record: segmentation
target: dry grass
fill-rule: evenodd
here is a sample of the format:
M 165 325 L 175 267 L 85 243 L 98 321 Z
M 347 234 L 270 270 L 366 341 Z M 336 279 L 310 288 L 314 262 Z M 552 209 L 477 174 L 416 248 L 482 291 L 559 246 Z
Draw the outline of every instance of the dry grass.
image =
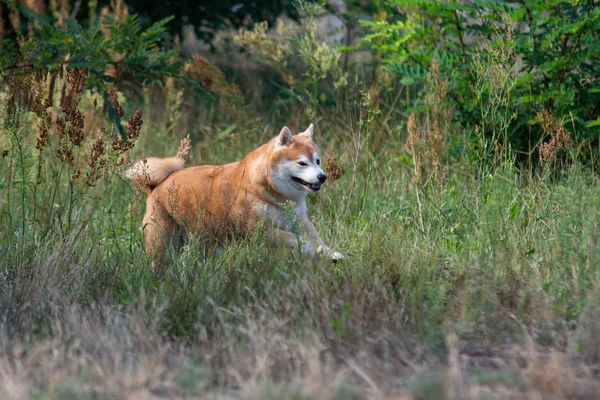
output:
M 541 149 L 561 172 L 560 176 L 527 173 L 515 167 L 502 136 L 511 117 L 497 107 L 507 100 L 510 54 L 499 53 L 496 67 L 482 64 L 477 78 L 500 93 L 486 104 L 492 110 L 486 129 L 480 129 L 481 148 L 470 148 L 466 133 L 452 130 L 444 80 L 435 67 L 429 75 L 426 116 L 408 118 L 409 141 L 404 146 L 397 131 L 406 116 L 394 112 L 396 93 L 364 84 L 348 95 L 349 107 L 327 104 L 320 91 L 329 95 L 348 83 L 343 72 L 333 67 L 338 53 L 329 53 L 311 36 L 312 26 L 291 36 L 272 38 L 258 28 L 240 34 L 240 39 L 276 60 L 282 73 L 293 74 L 288 46 L 301 46 L 304 53 L 315 51 L 298 72 L 299 106 L 274 101 L 241 111 L 242 95 L 215 65 L 200 57 L 193 58 L 187 71 L 227 102 L 213 108 L 190 103 L 173 80 L 159 92 L 167 104 L 154 104 L 153 90 L 144 90 L 144 108 L 136 108 L 113 90 L 108 103 L 118 115 L 131 115 L 122 135 L 96 111 L 86 116 L 84 104 L 95 103 L 93 95 L 83 90 L 81 70 L 56 81 L 38 78 L 16 90 L 0 140 L 5 149 L 0 172 L 0 252 L 0 390 L 6 398 L 108 398 L 131 399 L 186 398 L 405 399 L 600 398 L 600 333 L 598 291 L 600 284 L 600 191 L 595 174 L 574 159 L 567 166 L 556 163 L 567 149 L 563 126 L 548 118 L 549 145 Z M 260 229 L 244 240 L 219 241 L 192 235 L 160 276 L 155 275 L 144 252 L 141 227 L 142 201 L 120 176 L 129 156 L 177 154 L 192 164 L 234 162 L 275 134 L 281 125 L 306 126 L 306 113 L 316 118 L 315 139 L 323 151 L 330 179 L 326 189 L 308 199 L 311 218 L 325 240 L 348 256 L 338 264 L 304 259 L 299 252 L 267 247 Z M 161 115 L 181 104 L 187 107 L 186 134 L 176 131 L 179 115 Z M 65 92 L 61 102 L 47 94 L 52 84 Z M 452 148 L 460 139 L 465 154 L 452 154 Z M 35 113 L 18 110 L 24 104 L 35 104 Z M 412 162 L 402 161 L 403 148 L 413 156 Z M 394 85 L 387 75 L 380 76 L 381 85 Z M 482 132 L 494 133 L 489 143 Z
M 595 372 L 578 356 L 533 345 L 523 346 L 515 345 L 482 347 L 452 343 L 446 361 L 436 357 L 405 353 L 403 357 L 377 358 L 372 340 L 366 340 L 357 351 L 334 351 L 331 341 L 314 332 L 302 339 L 284 327 L 288 322 L 267 315 L 247 318 L 247 322 L 238 326 L 228 326 L 223 337 L 210 339 L 204 345 L 189 346 L 178 344 L 158 334 L 158 319 L 137 310 L 125 310 L 106 305 L 83 308 L 77 306 L 53 305 L 50 312 L 54 317 L 47 323 L 53 334 L 44 339 L 10 337 L 5 331 L 0 336 L 3 351 L 0 357 L 0 388 L 6 399 L 39 398 L 92 398 L 103 397 L 125 399 L 192 398 L 227 398 L 386 399 L 480 399 L 487 398 L 508 399 L 552 398 L 561 399 L 593 399 L 600 395 L 600 385 Z M 231 336 L 236 332 L 242 335 L 242 341 Z M 380 341 L 386 332 L 378 332 Z

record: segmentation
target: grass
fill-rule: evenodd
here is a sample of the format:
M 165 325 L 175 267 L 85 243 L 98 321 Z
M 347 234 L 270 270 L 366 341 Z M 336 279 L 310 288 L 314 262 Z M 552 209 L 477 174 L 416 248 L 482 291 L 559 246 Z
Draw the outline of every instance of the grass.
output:
M 73 209 L 70 226 L 44 235 L 28 220 L 23 233 L 22 202 L 11 199 L 12 226 L 4 213 L 1 263 L 2 340 L 5 350 L 2 375 L 3 389 L 18 398 L 25 394 L 47 398 L 109 396 L 184 396 L 192 395 L 290 398 L 377 397 L 392 393 L 421 394 L 427 398 L 493 393 L 565 392 L 569 397 L 592 389 L 600 351 L 597 336 L 598 285 L 600 281 L 598 237 L 600 190 L 592 173 L 573 166 L 557 181 L 525 176 L 508 164 L 480 182 L 462 167 L 451 168 L 443 191 L 416 187 L 407 169 L 395 161 L 394 150 L 382 150 L 371 166 L 361 165 L 356 168 L 354 197 L 349 197 L 349 175 L 329 185 L 310 201 L 310 213 L 325 241 L 348 255 L 343 263 L 307 262 L 296 252 L 265 248 L 260 232 L 246 241 L 205 250 L 199 237 L 193 237 L 160 280 L 153 275 L 143 251 L 139 222 L 142 203 L 126 182 L 114 175 L 108 187 L 89 188 L 90 193 L 104 192 L 102 199 L 91 196 Z M 317 138 L 326 153 L 335 153 L 344 164 L 351 161 L 351 151 L 332 138 L 341 134 L 320 125 Z M 242 145 L 221 162 L 234 160 L 250 145 Z M 545 359 L 552 360 L 557 369 L 535 368 Z M 558 388 L 537 382 L 558 380 Z M 370 189 L 362 193 L 369 169 Z M 576 378 L 586 382 L 583 386 L 568 383 Z M 85 220 L 85 208 L 97 209 Z
M 133 150 L 122 151 L 111 145 L 112 131 L 87 133 L 89 142 L 104 141 L 105 172 L 90 185 L 85 178 L 87 145 L 73 146 L 68 136 L 53 139 L 40 151 L 35 148 L 35 115 L 27 112 L 3 127 L 0 144 L 9 149 L 1 168 L 0 245 L 0 391 L 8 398 L 290 398 L 305 399 L 590 398 L 600 396 L 600 302 L 600 229 L 600 187 L 592 170 L 576 162 L 533 171 L 515 166 L 505 146 L 498 151 L 481 136 L 451 135 L 442 107 L 427 117 L 444 140 L 415 137 L 411 154 L 406 151 L 403 140 L 388 126 L 401 123 L 378 111 L 376 99 L 370 97 L 354 110 L 331 113 L 317 120 L 315 138 L 326 157 L 334 156 L 347 172 L 308 200 L 310 217 L 329 246 L 347 255 L 343 262 L 306 261 L 297 250 L 265 247 L 263 232 L 256 231 L 247 239 L 208 247 L 199 235 L 192 237 L 160 278 L 153 274 L 143 248 L 141 222 L 144 200 L 121 176 L 125 155 L 173 155 L 183 134 L 160 129 L 177 123 L 156 118 L 145 123 Z M 191 164 L 233 161 L 277 133 L 285 122 L 297 132 L 309 124 L 299 111 L 285 106 L 274 111 L 228 121 L 203 111 L 196 125 L 188 125 L 193 147 Z M 73 150 L 74 164 L 61 162 L 57 150 Z

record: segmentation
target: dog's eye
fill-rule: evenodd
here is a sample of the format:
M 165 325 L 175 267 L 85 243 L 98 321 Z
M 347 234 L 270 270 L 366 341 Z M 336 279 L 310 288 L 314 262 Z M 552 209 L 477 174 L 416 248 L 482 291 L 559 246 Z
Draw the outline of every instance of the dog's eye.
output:
M 320 166 L 321 162 L 318 158 L 316 162 L 318 166 L 319 164 Z
M 307 164 L 305 162 L 301 161 L 300 161 L 297 163 L 301 166 L 307 166 Z

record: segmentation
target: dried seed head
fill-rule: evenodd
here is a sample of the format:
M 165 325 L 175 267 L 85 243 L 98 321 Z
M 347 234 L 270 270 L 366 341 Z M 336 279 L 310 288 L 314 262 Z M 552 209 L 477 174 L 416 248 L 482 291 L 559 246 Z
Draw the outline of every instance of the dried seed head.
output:
M 200 81 L 202 85 L 211 91 L 219 95 L 223 101 L 222 103 L 226 110 L 233 115 L 237 114 L 239 108 L 243 106 L 244 100 L 237 86 L 227 81 L 224 74 L 220 69 L 205 58 L 197 54 L 192 56 L 191 61 L 186 65 L 186 69 L 192 79 Z
M 112 140 L 111 145 L 112 150 L 118 155 L 119 155 L 126 152 L 135 146 L 133 141 L 127 141 L 123 140 L 120 136 L 113 136 Z
M 90 165 L 92 165 L 104 155 L 104 145 L 103 140 L 102 138 L 98 138 L 93 145 L 91 149 L 90 156 Z
M 141 108 L 138 108 L 135 113 L 131 115 L 128 124 L 128 128 L 126 133 L 128 139 L 133 140 L 137 139 L 139 136 L 141 131 L 141 127 L 143 122 L 142 117 L 142 113 Z
M 540 119 L 544 136 L 550 136 L 549 140 L 541 145 L 539 151 L 539 157 L 542 164 L 548 167 L 555 162 L 561 152 L 566 151 L 572 147 L 572 141 L 570 133 L 559 120 L 556 119 L 548 109 L 542 113 L 538 113 L 538 118 Z
M 342 165 L 338 163 L 336 156 L 332 156 L 327 158 L 325 163 L 325 167 L 329 180 L 333 182 L 340 178 L 344 175 L 345 171 Z
M 414 153 L 415 147 L 419 139 L 420 135 L 419 135 L 416 121 L 416 117 L 414 113 L 409 116 L 407 125 L 408 135 L 407 140 L 405 146 L 407 153 L 412 154 Z
M 71 125 L 69 131 L 69 138 L 74 145 L 80 146 L 84 138 L 84 119 L 79 109 L 75 108 L 72 119 L 70 122 Z
M 113 86 L 109 91 L 109 97 L 108 99 L 115 111 L 117 116 L 120 118 L 124 116 L 124 111 L 118 100 L 118 94 L 116 88 Z
M 59 141 L 64 139 L 65 135 L 65 131 L 66 127 L 65 126 L 65 122 L 63 118 L 61 117 L 57 117 L 56 122 L 57 132 L 57 136 L 59 140 Z
M 141 108 L 138 108 L 134 114 L 132 114 L 128 122 L 128 127 L 126 132 L 126 136 L 128 140 L 125 140 L 119 136 L 114 136 L 112 140 L 111 146 L 113 150 L 119 155 L 123 154 L 129 150 L 134 147 L 136 139 L 140 136 L 141 128 L 143 122 L 142 117 L 142 113 Z M 122 158 L 119 162 L 120 166 L 124 161 Z
M 191 141 L 189 135 L 186 136 L 186 137 L 181 140 L 179 148 L 177 152 L 176 157 L 184 160 L 188 162 L 191 148 Z
M 29 88 L 30 93 L 27 94 L 31 96 L 30 108 L 38 117 L 42 117 L 42 112 L 46 110 L 44 97 L 45 93 L 45 87 L 41 81 L 36 81 L 33 86 Z
M 73 68 L 68 71 L 66 79 L 69 84 L 71 88 L 71 93 L 75 95 L 81 94 L 84 90 L 88 72 L 86 68 Z
M 172 185 L 166 188 L 168 192 L 167 197 L 167 207 L 170 214 L 173 214 L 177 208 L 177 204 L 178 205 L 180 200 L 179 191 L 179 186 L 175 187 L 175 181 L 173 181 Z
M 94 143 L 90 151 L 90 158 L 88 163 L 90 167 L 87 177 L 86 183 L 90 186 L 94 186 L 96 181 L 102 176 L 106 168 L 107 162 L 106 157 L 104 157 L 105 153 L 103 137 L 99 137 Z
M 124 154 L 120 159 L 118 163 L 119 167 L 121 165 L 130 165 L 131 163 L 131 162 L 130 158 L 128 154 Z
M 61 106 L 61 110 L 64 116 L 64 119 L 60 118 L 63 127 L 59 127 L 59 139 L 61 135 L 66 135 L 73 144 L 80 146 L 84 137 L 84 119 L 79 109 L 78 103 L 70 92 L 63 100 Z M 59 120 L 57 118 L 57 128 L 59 124 Z
M 40 121 L 38 126 L 40 133 L 36 141 L 35 148 L 41 150 L 48 144 L 49 138 L 49 128 L 52 122 L 50 113 L 46 113 L 44 120 Z
M 68 94 L 64 85 L 62 91 L 60 105 L 63 116 L 62 118 L 57 118 L 57 127 L 59 140 L 66 136 L 75 146 L 81 146 L 84 139 L 84 118 L 79 108 L 79 104 L 80 94 L 83 92 L 87 76 L 87 70 L 75 68 L 68 71 L 66 75 L 66 79 L 71 87 L 71 90 Z
M 57 148 L 57 156 L 62 162 L 66 162 L 69 163 L 73 162 L 73 155 L 71 149 L 64 146 Z

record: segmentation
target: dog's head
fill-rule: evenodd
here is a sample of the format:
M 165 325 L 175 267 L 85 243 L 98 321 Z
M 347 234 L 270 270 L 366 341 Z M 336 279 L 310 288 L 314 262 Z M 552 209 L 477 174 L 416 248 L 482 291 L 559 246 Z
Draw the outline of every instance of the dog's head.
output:
M 320 150 L 312 140 L 314 127 L 312 123 L 305 131 L 294 136 L 288 127 L 284 127 L 277 137 L 273 139 L 274 146 L 269 158 L 272 184 L 277 191 L 285 197 L 291 200 L 302 200 L 309 192 L 318 192 L 326 181 L 327 177 L 322 168 L 322 162 Z

